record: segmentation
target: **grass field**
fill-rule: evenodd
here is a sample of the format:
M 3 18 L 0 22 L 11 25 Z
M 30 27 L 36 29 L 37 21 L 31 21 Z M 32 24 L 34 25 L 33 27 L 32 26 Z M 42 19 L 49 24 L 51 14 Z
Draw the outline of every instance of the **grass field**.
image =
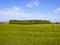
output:
M 11 24 L 0 24 L 0 45 L 60 45 L 60 24 L 43 24 L 29 25 L 25 25 Z

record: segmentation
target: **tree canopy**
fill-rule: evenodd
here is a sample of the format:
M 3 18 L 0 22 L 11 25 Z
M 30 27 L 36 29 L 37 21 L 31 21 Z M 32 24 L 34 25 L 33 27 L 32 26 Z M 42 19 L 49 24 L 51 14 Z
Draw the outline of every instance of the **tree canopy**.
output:
M 48 20 L 9 20 L 9 24 L 49 24 L 52 23 Z

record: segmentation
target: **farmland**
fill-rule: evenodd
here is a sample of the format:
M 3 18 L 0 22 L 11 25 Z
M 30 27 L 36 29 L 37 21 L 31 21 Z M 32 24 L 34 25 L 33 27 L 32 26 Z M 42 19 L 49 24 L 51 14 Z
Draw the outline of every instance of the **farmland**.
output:
M 26 25 L 12 24 L 0 24 L 0 45 L 60 45 L 60 24 L 40 24 Z

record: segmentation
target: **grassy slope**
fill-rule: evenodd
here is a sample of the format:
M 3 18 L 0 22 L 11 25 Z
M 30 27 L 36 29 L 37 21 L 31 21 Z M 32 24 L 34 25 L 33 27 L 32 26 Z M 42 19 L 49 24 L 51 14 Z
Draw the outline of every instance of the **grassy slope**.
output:
M 0 45 L 60 45 L 60 24 L 52 24 L 54 25 L 50 24 L 42 24 L 38 25 L 40 24 L 36 25 L 24 25 L 10 24 L 0 24 Z

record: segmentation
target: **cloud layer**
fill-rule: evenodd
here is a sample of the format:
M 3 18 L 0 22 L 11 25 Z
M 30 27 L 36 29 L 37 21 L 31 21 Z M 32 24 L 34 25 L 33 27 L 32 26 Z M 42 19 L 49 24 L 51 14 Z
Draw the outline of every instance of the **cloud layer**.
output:
M 60 8 L 58 8 L 53 11 L 55 13 L 60 13 Z
M 26 6 L 31 8 L 36 6 L 37 8 L 39 5 L 39 4 L 38 0 L 34 0 L 26 4 Z
M 4 19 L 3 20 L 6 19 L 6 20 L 10 20 L 10 19 L 18 19 L 20 20 L 22 19 L 25 20 L 25 19 L 28 20 L 28 19 L 41 19 L 41 20 L 50 20 L 50 21 L 55 22 L 57 20 L 57 21 L 60 21 L 59 19 L 59 17 L 56 16 L 52 16 L 52 15 L 50 16 L 48 15 L 41 14 L 39 13 L 37 15 L 31 12 L 28 13 L 28 12 L 25 12 L 25 10 L 22 7 L 17 7 L 17 6 L 11 7 L 11 8 L 5 8 L 3 10 L 0 10 L 0 15 L 1 17 L 0 17 L 0 20 Z M 60 8 L 56 9 L 55 11 L 57 11 L 57 12 L 60 11 Z M 1 19 L 1 18 L 3 18 Z M 54 20 L 55 19 L 55 20 Z
M 38 14 L 36 15 L 32 13 L 27 13 L 29 12 L 26 13 L 24 9 L 21 7 L 13 6 L 15 7 L 9 8 L 5 8 L 4 10 L 0 10 L 0 15 L 7 16 L 11 19 L 47 19 L 47 16 L 46 15 Z
M 0 15 L 4 15 L 15 16 L 26 17 L 30 17 L 32 15 L 29 13 L 25 13 L 23 9 L 21 7 L 17 7 L 15 6 L 11 8 L 5 8 L 4 10 L 0 10 Z

